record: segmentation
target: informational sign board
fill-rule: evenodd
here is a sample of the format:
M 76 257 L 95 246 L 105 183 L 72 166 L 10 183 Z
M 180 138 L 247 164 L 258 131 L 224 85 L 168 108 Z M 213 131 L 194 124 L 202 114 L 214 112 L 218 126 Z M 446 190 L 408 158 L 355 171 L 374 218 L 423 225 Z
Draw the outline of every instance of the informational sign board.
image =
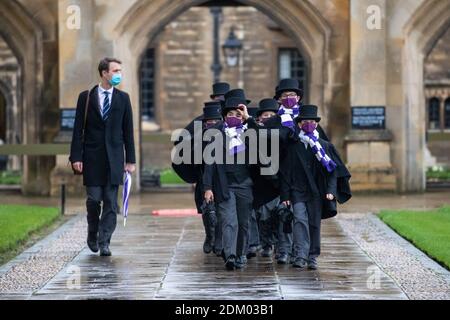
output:
M 63 131 L 73 131 L 75 119 L 76 111 L 76 109 L 61 109 L 60 112 L 60 130 Z
M 369 106 L 361 107 L 357 107 L 352 107 L 352 129 L 385 129 L 385 122 L 386 118 L 385 113 L 385 106 Z

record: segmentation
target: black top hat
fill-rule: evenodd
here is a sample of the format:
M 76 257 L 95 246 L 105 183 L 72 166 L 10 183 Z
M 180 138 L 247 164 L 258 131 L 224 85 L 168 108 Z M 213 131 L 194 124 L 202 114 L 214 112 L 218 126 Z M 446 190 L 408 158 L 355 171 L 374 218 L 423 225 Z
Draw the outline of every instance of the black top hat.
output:
M 282 79 L 279 84 L 276 88 L 276 94 L 274 98 L 274 99 L 278 100 L 282 93 L 286 91 L 291 91 L 296 92 L 300 99 L 303 97 L 303 90 L 299 88 L 299 81 L 295 79 L 290 78 L 288 79 Z
M 218 101 L 212 101 L 210 102 L 205 102 L 204 104 L 202 120 L 217 119 L 222 119 L 221 110 L 221 103 Z
M 250 107 L 246 110 L 248 110 L 249 115 L 253 117 L 257 117 L 258 115 L 258 108 L 256 107 Z
M 257 116 L 260 116 L 263 112 L 268 111 L 278 112 L 279 108 L 279 106 L 278 102 L 274 99 L 267 98 L 269 99 L 264 99 L 259 102 L 259 108 L 257 111 Z
M 303 120 L 314 120 L 317 122 L 318 122 L 322 119 L 317 115 L 318 111 L 318 107 L 315 105 L 303 105 L 300 109 L 299 115 L 294 119 L 296 120 L 294 121 L 299 122 Z
M 222 105 L 222 114 L 226 114 L 226 112 L 233 109 L 237 109 L 237 106 L 240 104 L 248 105 L 251 101 L 252 100 L 248 100 L 245 96 L 245 93 L 243 89 L 235 89 L 228 91 L 225 95 L 225 100 Z
M 214 97 L 220 95 L 224 95 L 230 90 L 230 86 L 228 83 L 224 82 L 219 82 L 214 84 L 213 83 L 212 90 L 213 88 L 213 92 L 210 96 L 211 99 L 214 99 Z

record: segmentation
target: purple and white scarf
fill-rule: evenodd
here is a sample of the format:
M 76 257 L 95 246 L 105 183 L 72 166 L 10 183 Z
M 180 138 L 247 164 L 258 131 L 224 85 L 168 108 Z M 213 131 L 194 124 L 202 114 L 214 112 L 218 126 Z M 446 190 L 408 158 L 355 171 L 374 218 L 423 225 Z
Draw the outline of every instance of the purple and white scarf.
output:
M 299 137 L 302 142 L 308 144 L 312 149 L 318 161 L 326 168 L 329 173 L 333 172 L 338 165 L 328 156 L 318 140 L 320 135 L 316 129 L 313 133 L 305 133 L 302 129 L 299 136 Z
M 234 155 L 245 150 L 246 149 L 245 144 L 241 139 L 240 137 L 243 132 L 247 129 L 247 125 L 242 125 L 242 124 L 236 127 L 229 127 L 225 122 L 224 125 L 224 131 L 226 135 L 229 139 L 229 143 L 228 148 L 229 155 Z
M 281 105 L 278 111 L 278 116 L 279 114 L 281 118 L 281 122 L 283 126 L 291 128 L 291 129 L 294 128 L 294 121 L 293 121 L 298 115 L 300 111 L 300 107 L 297 105 L 290 109 L 285 107 Z

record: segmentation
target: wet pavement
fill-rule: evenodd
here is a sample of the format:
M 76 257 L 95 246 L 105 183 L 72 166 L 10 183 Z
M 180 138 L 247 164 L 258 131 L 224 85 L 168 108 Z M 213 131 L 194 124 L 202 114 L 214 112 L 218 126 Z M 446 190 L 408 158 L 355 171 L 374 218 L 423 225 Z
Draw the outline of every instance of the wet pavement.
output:
M 351 200 L 345 204 L 339 207 L 341 212 L 350 213 L 361 213 L 372 212 L 376 213 L 383 209 L 429 209 L 439 207 L 450 202 L 450 189 L 437 189 L 426 193 L 408 194 L 387 193 L 373 194 L 355 194 Z M 130 209 L 133 213 L 148 214 L 157 209 L 181 209 L 194 207 L 193 198 L 193 193 L 188 191 L 181 191 L 165 190 L 163 189 L 158 192 L 145 192 L 138 194 L 132 194 L 130 201 Z M 25 197 L 15 192 L 2 191 L 0 194 L 2 204 L 15 204 L 34 205 L 51 206 L 60 207 L 60 199 L 57 197 Z M 66 215 L 77 214 L 85 211 L 85 199 L 81 197 L 68 197 L 66 205 Z
M 361 248 L 362 244 L 353 240 L 355 236 L 341 228 L 342 219 L 331 219 L 324 222 L 322 229 L 322 250 L 317 271 L 300 271 L 289 265 L 278 265 L 270 258 L 257 257 L 250 260 L 246 269 L 231 272 L 225 270 L 223 260 L 211 254 L 206 256 L 202 251 L 204 232 L 200 217 L 151 217 L 151 211 L 159 209 L 181 209 L 193 207 L 192 192 L 159 192 L 133 195 L 130 204 L 130 215 L 125 228 L 120 217 L 111 246 L 113 257 L 100 257 L 85 247 L 85 219 L 83 215 L 74 218 L 81 222 L 74 223 L 63 233 L 65 237 L 50 235 L 53 245 L 41 245 L 42 250 L 31 250 L 30 254 L 12 261 L 10 270 L 4 267 L 0 268 L 0 299 L 224 299 L 408 299 L 407 295 L 390 276 L 386 274 L 370 256 Z M 395 194 L 357 195 L 347 204 L 340 207 L 340 217 L 351 217 L 368 212 L 377 212 L 381 209 L 420 209 L 440 207 L 450 201 L 450 190 L 439 190 L 423 194 L 401 195 Z M 2 203 L 54 206 L 59 206 L 59 198 L 24 197 L 13 193 L 8 194 L 2 193 Z M 38 261 L 43 271 L 49 257 L 59 264 L 64 263 L 59 269 L 52 269 L 33 286 L 27 286 L 29 277 L 33 277 L 34 266 Z M 66 206 L 67 215 L 75 215 L 85 211 L 83 198 L 69 197 Z M 2 281 L 7 284 L 6 289 L 2 289 Z M 15 279 L 22 281 L 18 287 Z M 383 248 L 390 247 L 384 243 Z
M 152 217 L 148 215 L 134 215 L 128 219 L 126 227 L 119 223 L 111 245 L 113 257 L 100 257 L 85 248 L 62 270 L 44 286 L 27 298 L 34 299 L 241 299 L 406 299 L 406 296 L 393 280 L 377 267 L 371 259 L 357 246 L 355 242 L 344 234 L 336 220 L 326 221 L 323 226 L 322 254 L 319 258 L 319 269 L 315 271 L 300 271 L 289 265 L 278 265 L 269 258 L 258 257 L 251 259 L 245 269 L 233 271 L 226 271 L 222 259 L 211 254 L 206 255 L 202 252 L 203 234 L 201 219 L 197 217 Z

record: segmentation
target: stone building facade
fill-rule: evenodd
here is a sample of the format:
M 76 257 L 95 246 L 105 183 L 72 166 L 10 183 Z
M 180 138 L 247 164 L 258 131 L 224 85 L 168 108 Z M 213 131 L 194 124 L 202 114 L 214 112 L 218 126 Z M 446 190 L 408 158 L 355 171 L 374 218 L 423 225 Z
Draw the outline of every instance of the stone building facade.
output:
M 79 92 L 98 82 L 97 63 L 104 56 L 118 56 L 124 63 L 124 82 L 120 88 L 130 93 L 134 107 L 135 133 L 139 156 L 139 169 L 148 165 L 163 167 L 170 148 L 170 131 L 183 125 L 200 111 L 211 90 L 212 22 L 208 5 L 224 5 L 220 33 L 221 44 L 233 26 L 244 44 L 240 68 L 223 68 L 222 79 L 237 87 L 243 87 L 254 102 L 271 95 L 280 75 L 280 50 L 295 48 L 302 59 L 307 102 L 318 104 L 323 118 L 323 125 L 344 156 L 352 171 L 354 189 L 385 189 L 405 192 L 424 190 L 427 142 L 431 116 L 433 123 L 439 122 L 441 133 L 445 134 L 445 78 L 428 77 L 448 62 L 446 34 L 450 25 L 450 2 L 439 0 L 243 0 L 236 1 L 174 0 L 58 0 L 0 0 L 0 44 L 1 52 L 12 52 L 17 60 L 19 78 L 16 89 L 7 87 L 2 80 L 9 73 L 0 68 L 0 91 L 5 99 L 7 114 L 14 108 L 22 115 L 15 131 L 21 133 L 20 143 L 25 145 L 50 144 L 59 141 L 59 110 L 74 107 Z M 22 155 L 24 192 L 49 194 L 51 187 L 50 177 L 53 170 L 54 187 L 67 166 L 67 155 L 45 155 L 45 149 L 41 155 Z M 385 106 L 385 130 L 355 130 L 351 124 L 351 107 Z M 429 108 L 429 100 L 438 94 L 440 120 L 436 120 L 436 107 Z M 146 86 L 142 81 L 142 69 L 146 70 Z M 141 175 L 138 171 L 135 180 L 138 188 Z
M 201 114 L 204 102 L 208 101 L 213 79 L 211 68 L 213 61 L 213 18 L 209 8 L 197 6 L 190 8 L 165 26 L 163 30 L 151 41 L 141 60 L 140 85 L 141 94 L 142 130 L 145 139 L 142 160 L 142 165 L 147 168 L 155 167 L 162 168 L 170 166 L 170 143 L 162 145 L 162 141 L 170 142 L 168 136 L 172 130 L 184 127 L 192 119 Z M 306 64 L 300 52 L 283 29 L 265 14 L 250 6 L 223 7 L 220 19 L 220 43 L 224 42 L 232 28 L 243 44 L 239 65 L 232 67 L 226 65 L 226 58 L 220 49 L 221 80 L 229 82 L 232 87 L 243 87 L 252 101 L 251 106 L 257 106 L 260 99 L 273 97 L 275 87 L 281 77 L 297 77 L 305 86 L 307 82 L 307 71 Z M 155 135 L 160 137 L 166 132 L 166 139 L 155 139 Z M 286 61 L 289 65 L 282 65 Z M 305 102 L 309 97 L 305 96 Z

